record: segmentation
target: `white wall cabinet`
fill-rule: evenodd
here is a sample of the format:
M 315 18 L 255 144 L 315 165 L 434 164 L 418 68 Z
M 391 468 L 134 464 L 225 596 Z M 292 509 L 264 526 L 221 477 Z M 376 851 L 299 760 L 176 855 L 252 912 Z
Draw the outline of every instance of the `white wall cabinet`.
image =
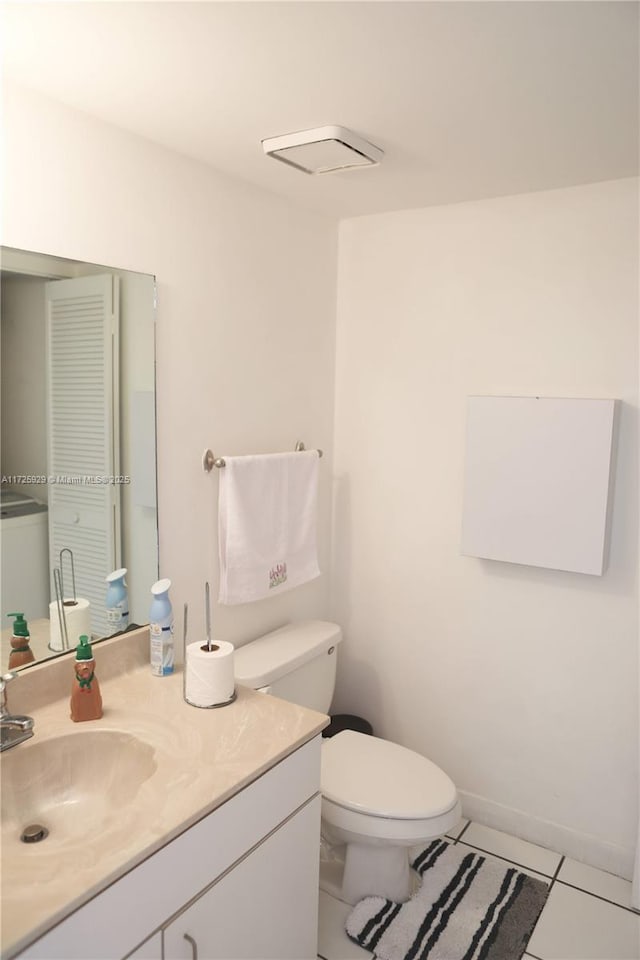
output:
M 600 576 L 604 570 L 615 404 L 613 399 L 483 396 L 471 396 L 467 404 L 467 439 L 461 551 L 464 555 Z
M 161 960 L 163 956 L 191 960 L 197 948 L 199 960 L 268 960 L 316 960 L 320 822 L 320 736 L 316 737 L 291 754 L 58 924 L 16 956 L 14 960 L 51 960 L 52 956 L 72 960 Z M 197 944 L 185 939 L 185 933 Z

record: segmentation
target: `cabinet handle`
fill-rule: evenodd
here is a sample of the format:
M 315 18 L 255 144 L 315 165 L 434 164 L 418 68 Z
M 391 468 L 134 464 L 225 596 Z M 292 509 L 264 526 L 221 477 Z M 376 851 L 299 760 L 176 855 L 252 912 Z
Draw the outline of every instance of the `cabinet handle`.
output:
M 191 946 L 192 952 L 192 960 L 198 960 L 198 953 L 196 940 L 188 934 L 184 934 L 184 939 L 188 941 Z

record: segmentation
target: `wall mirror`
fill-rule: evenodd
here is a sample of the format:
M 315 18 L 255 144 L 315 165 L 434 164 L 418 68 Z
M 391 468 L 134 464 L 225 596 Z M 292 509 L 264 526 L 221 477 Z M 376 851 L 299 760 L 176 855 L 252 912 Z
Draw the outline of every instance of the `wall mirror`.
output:
M 9 669 L 13 613 L 23 613 L 29 625 L 31 650 L 37 662 L 75 647 L 77 633 L 89 630 L 94 641 L 121 631 L 120 611 L 128 606 L 128 626 L 147 623 L 151 584 L 158 579 L 158 530 L 156 484 L 155 367 L 155 280 L 154 276 L 4 247 L 1 251 L 1 470 L 2 673 Z M 125 567 L 126 601 L 117 611 L 107 606 L 107 576 Z M 64 593 L 63 618 L 57 597 Z

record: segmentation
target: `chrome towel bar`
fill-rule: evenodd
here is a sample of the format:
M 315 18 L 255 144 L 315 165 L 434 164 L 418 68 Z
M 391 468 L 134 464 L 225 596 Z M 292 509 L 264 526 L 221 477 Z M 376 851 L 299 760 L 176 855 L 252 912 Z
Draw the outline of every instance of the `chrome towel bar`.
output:
M 202 459 L 203 469 L 207 472 L 211 472 L 213 467 L 222 468 L 226 465 L 224 458 L 216 457 L 210 449 L 205 449 Z M 305 451 L 305 446 L 302 441 L 298 441 L 295 446 L 295 452 Z M 319 458 L 323 456 L 323 452 L 320 448 L 316 450 Z

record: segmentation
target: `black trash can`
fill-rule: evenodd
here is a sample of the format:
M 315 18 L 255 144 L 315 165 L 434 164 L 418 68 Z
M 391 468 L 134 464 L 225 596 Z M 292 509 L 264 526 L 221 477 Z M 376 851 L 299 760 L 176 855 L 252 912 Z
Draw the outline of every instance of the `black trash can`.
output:
M 369 735 L 373 735 L 373 730 L 371 725 L 367 720 L 353 715 L 343 714 L 331 716 L 331 722 L 322 732 L 323 737 L 331 737 L 345 730 L 351 730 Z

